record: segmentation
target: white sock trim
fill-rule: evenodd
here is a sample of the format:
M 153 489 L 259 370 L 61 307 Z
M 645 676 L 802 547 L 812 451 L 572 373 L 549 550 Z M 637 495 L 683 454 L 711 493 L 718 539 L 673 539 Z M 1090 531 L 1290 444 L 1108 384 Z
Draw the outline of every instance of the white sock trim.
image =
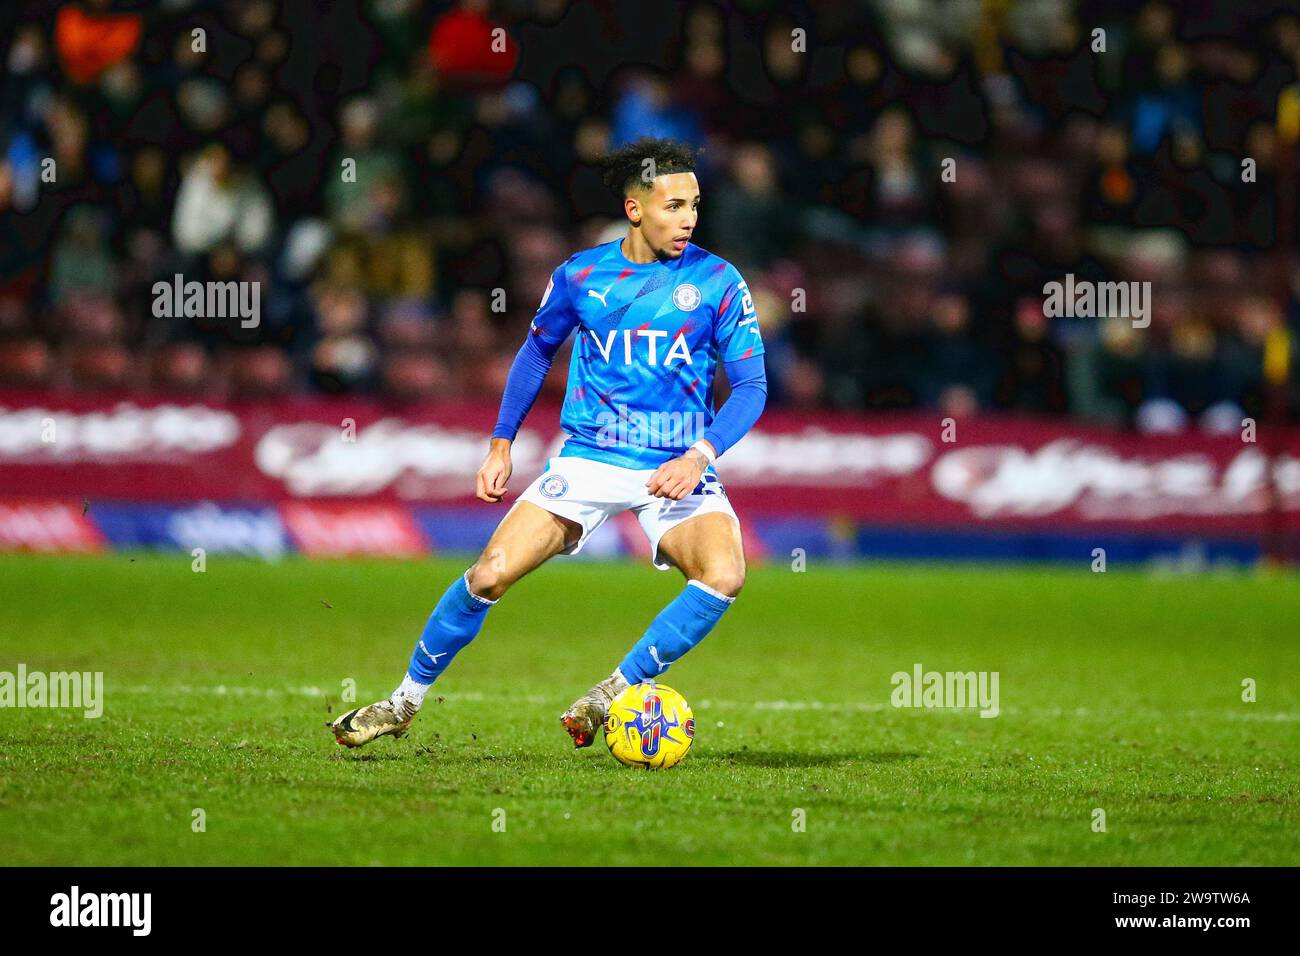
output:
M 416 681 L 408 673 L 389 699 L 395 704 L 400 704 L 408 702 L 413 705 L 413 709 L 418 711 L 422 705 L 425 697 L 432 684 L 424 684 Z
M 694 586 L 699 588 L 711 595 L 729 604 L 734 603 L 735 597 L 726 595 L 712 588 L 700 581 L 691 578 L 688 582 L 688 586 Z
M 463 576 L 467 592 L 475 601 L 487 606 L 493 606 L 500 599 L 494 600 L 488 599 L 475 594 L 471 589 L 468 576 L 468 568 Z

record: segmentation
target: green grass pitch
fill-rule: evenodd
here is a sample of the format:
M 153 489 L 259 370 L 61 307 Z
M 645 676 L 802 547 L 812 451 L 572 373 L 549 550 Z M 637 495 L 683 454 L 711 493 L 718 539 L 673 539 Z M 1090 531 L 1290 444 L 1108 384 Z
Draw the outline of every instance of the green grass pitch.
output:
M 103 671 L 106 703 L 101 719 L 62 709 L 0 709 L 0 862 L 41 865 L 403 864 L 1298 865 L 1300 856 L 1300 578 L 1247 575 L 1160 579 L 1135 572 L 1053 568 L 866 565 L 753 568 L 744 594 L 716 631 L 667 677 L 695 706 L 695 749 L 680 767 L 656 774 L 621 768 L 599 744 L 575 753 L 556 719 L 566 704 L 611 669 L 681 582 L 644 564 L 555 561 L 518 585 L 491 613 L 483 633 L 453 664 L 406 738 L 346 752 L 322 725 L 339 712 L 343 681 L 353 679 L 360 704 L 391 692 L 430 609 L 464 560 L 263 563 L 211 555 L 205 573 L 192 573 L 189 555 L 111 555 L 103 558 L 0 556 L 0 670 Z M 999 672 L 1001 715 L 984 720 L 973 710 L 894 709 L 890 676 L 920 663 L 926 670 Z M 1256 681 L 1258 701 L 1242 702 L 1243 679 Z M 1106 832 L 1093 832 L 1094 808 L 1105 810 Z M 194 810 L 202 809 L 207 829 L 194 832 Z

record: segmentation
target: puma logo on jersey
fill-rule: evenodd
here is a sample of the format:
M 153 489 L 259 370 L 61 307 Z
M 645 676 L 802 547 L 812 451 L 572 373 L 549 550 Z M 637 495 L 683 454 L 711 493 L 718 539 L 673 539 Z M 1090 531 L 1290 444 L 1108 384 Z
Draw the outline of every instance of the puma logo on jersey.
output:
M 606 296 L 612 287 L 612 284 L 603 291 L 599 293 L 592 289 L 587 290 L 588 296 L 596 298 L 601 301 L 602 305 L 607 308 Z
M 623 345 L 623 365 L 633 365 L 633 339 L 648 339 L 646 348 L 649 366 L 658 366 L 659 338 L 666 338 L 669 334 L 666 330 L 644 329 L 622 329 Z M 662 363 L 666 367 L 675 359 L 688 365 L 693 364 L 690 349 L 684 333 L 678 332 Z M 610 362 L 614 351 L 614 342 L 620 330 L 610 329 L 603 343 L 593 329 L 587 331 L 606 362 Z

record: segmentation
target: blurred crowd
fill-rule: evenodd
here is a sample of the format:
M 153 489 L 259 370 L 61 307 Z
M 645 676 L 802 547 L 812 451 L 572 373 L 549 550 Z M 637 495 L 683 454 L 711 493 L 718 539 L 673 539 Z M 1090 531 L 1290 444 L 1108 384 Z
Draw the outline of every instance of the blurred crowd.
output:
M 1295 140 L 1288 98 L 1300 72 L 1300 18 L 1262 6 L 1200 3 L 1195 17 L 1168 3 L 936 2 L 681 4 L 375 0 L 116 3 L 37 0 L 10 9 L 0 91 L 0 385 L 241 399 L 319 393 L 372 395 L 396 402 L 496 398 L 551 270 L 573 252 L 622 233 L 623 218 L 594 165 L 605 150 L 644 135 L 669 135 L 702 148 L 699 244 L 735 262 L 753 289 L 768 350 L 771 402 L 795 408 L 990 410 L 1061 416 L 1156 431 L 1239 428 L 1241 417 L 1300 407 L 1295 388 L 1271 384 L 1285 364 L 1300 278 L 1293 253 Z M 1151 327 L 1137 329 L 1128 318 L 1047 318 L 1042 286 L 1065 278 L 1152 282 Z M 153 285 L 183 280 L 260 282 L 261 324 L 247 330 L 231 318 L 157 315 Z

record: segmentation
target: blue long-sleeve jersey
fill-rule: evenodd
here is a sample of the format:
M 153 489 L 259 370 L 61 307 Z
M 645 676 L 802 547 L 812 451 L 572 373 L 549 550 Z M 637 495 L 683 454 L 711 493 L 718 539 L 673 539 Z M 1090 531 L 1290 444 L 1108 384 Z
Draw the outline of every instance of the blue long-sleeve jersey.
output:
M 635 264 L 622 255 L 620 239 L 575 254 L 553 273 L 530 328 L 531 347 L 521 351 L 512 374 L 494 436 L 513 438 L 534 397 L 551 358 L 571 333 L 576 333 L 560 427 L 569 435 L 561 454 L 590 458 L 629 468 L 648 469 L 679 455 L 699 439 L 708 439 L 720 455 L 746 431 L 761 411 L 765 385 L 762 374 L 763 345 L 752 297 L 741 275 L 731 264 L 691 243 L 676 261 Z M 726 407 L 734 421 L 716 421 L 711 394 L 719 361 L 725 364 L 736 389 Z

